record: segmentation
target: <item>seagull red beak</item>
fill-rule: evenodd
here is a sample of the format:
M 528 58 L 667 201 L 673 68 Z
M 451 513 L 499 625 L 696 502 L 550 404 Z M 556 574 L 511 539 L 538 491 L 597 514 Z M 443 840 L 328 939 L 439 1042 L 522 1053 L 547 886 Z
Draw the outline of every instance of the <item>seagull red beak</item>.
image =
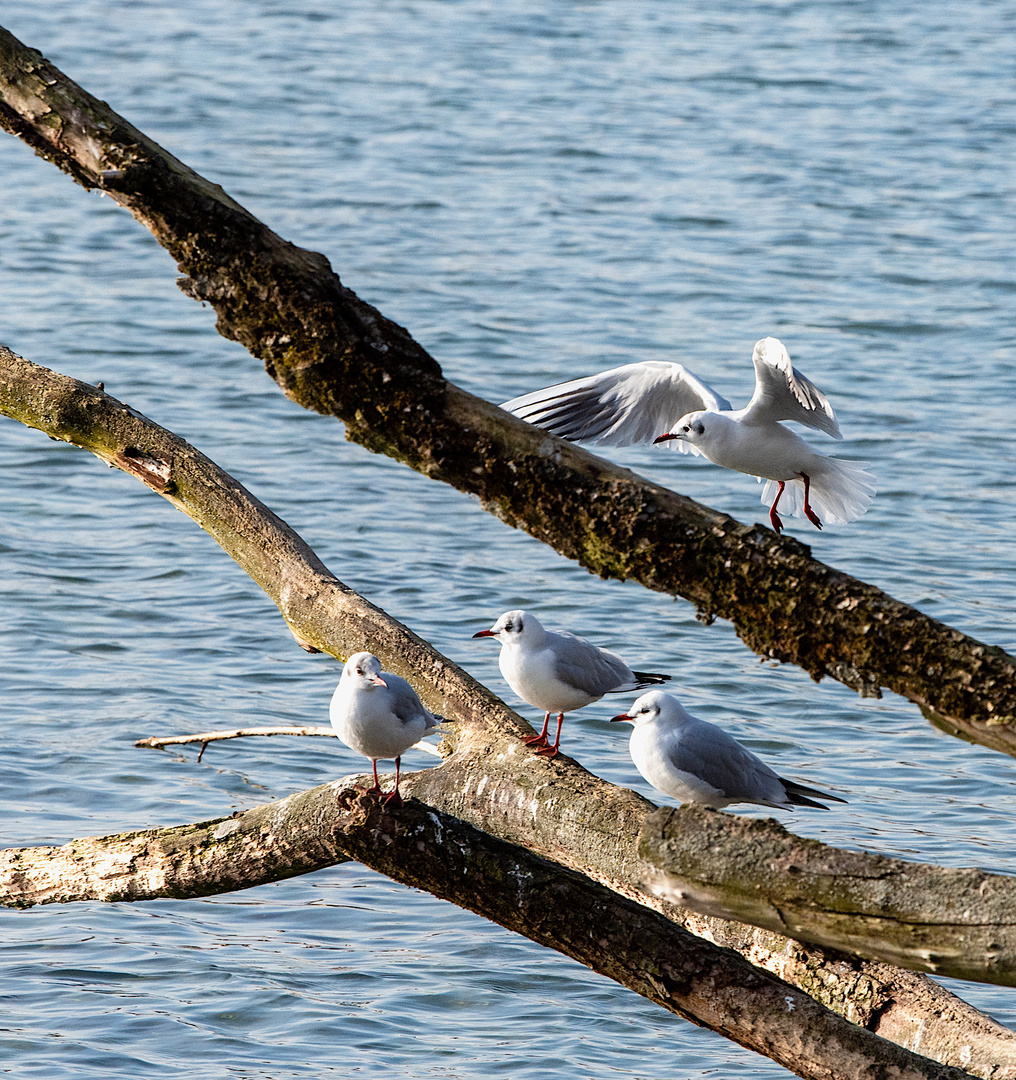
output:
M 476 633 L 471 637 L 475 638 L 492 637 L 496 636 L 494 630 L 486 629 L 488 630 L 483 630 Z
M 680 438 L 679 434 L 671 432 L 665 432 L 653 440 L 654 445 L 662 442 Z
M 621 714 L 611 718 L 609 722 L 617 722 L 630 721 L 633 719 L 627 714 Z
M 379 674 L 375 676 L 371 677 L 371 682 L 377 685 L 387 687 L 388 685 L 385 681 Z

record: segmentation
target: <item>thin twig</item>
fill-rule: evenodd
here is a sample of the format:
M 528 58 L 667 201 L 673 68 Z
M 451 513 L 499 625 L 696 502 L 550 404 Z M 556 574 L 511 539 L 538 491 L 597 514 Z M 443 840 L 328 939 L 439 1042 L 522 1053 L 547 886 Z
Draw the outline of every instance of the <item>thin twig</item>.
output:
M 293 736 L 316 736 L 334 738 L 336 734 L 333 728 L 322 726 L 305 726 L 299 727 L 281 726 L 275 727 L 229 729 L 192 734 L 161 737 L 146 737 L 135 742 L 136 748 L 164 748 L 171 745 L 178 745 L 201 742 L 202 747 L 197 760 L 200 762 L 208 743 L 243 737 L 288 735 Z M 420 750 L 437 757 L 442 756 L 436 745 L 421 740 L 411 748 Z

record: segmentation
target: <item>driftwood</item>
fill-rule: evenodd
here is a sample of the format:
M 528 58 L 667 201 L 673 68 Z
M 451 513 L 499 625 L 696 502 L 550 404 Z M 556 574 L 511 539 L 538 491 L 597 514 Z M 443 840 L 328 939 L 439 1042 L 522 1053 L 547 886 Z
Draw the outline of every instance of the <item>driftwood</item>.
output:
M 0 411 L 64 440 L 75 442 L 141 480 L 201 524 L 276 602 L 298 640 L 339 656 L 366 648 L 380 655 L 386 667 L 410 677 L 428 706 L 457 721 L 447 738 L 454 751 L 443 767 L 403 778 L 403 791 L 494 836 L 583 874 L 617 893 L 659 910 L 669 920 L 719 946 L 728 946 L 860 1026 L 942 1062 L 963 1067 L 978 1076 L 1016 1076 L 1016 1037 L 923 976 L 794 942 L 778 934 L 672 907 L 642 890 L 636 846 L 643 820 L 654 807 L 636 794 L 599 780 L 562 754 L 552 761 L 529 752 L 519 739 L 533 730 L 498 699 L 415 635 L 336 580 L 298 536 L 232 478 L 188 444 L 96 388 L 35 366 L 0 346 Z M 142 888 L 149 872 L 157 883 L 165 868 L 134 858 L 121 872 L 107 867 L 96 873 L 101 880 L 117 882 L 117 873 L 135 874 L 137 884 L 115 884 L 118 897 L 127 888 Z M 76 843 L 63 855 L 49 848 L 50 871 L 60 877 L 51 899 L 69 899 L 62 883 L 74 880 Z M 24 856 L 10 853 L 21 891 L 8 894 L 8 903 L 35 902 Z M 252 865 L 226 888 L 248 887 L 279 873 L 275 863 L 263 871 Z M 317 857 L 297 835 L 293 874 Z M 195 847 L 172 839 L 168 846 L 190 865 Z
M 798 664 L 817 679 L 829 675 L 863 694 L 877 695 L 884 686 L 916 702 L 941 728 L 1016 754 L 1016 663 L 1006 652 L 963 635 L 875 588 L 814 560 L 807 546 L 757 525 L 750 528 L 538 430 L 443 379 L 439 365 L 407 333 L 343 286 L 323 256 L 295 247 L 277 236 L 217 187 L 204 180 L 5 31 L 0 30 L 0 124 L 88 188 L 100 188 L 139 219 L 179 263 L 184 292 L 215 307 L 219 332 L 240 342 L 263 363 L 287 395 L 305 407 L 343 419 L 349 438 L 480 498 L 485 508 L 604 577 L 633 578 L 654 589 L 686 597 L 707 621 L 716 615 L 731 620 L 744 643 L 763 656 Z
M 858 1027 L 731 951 L 718 948 L 673 925 L 668 919 L 588 879 L 411 799 L 395 814 L 346 779 L 235 816 L 197 825 L 78 840 L 58 849 L 37 848 L 0 852 L 0 878 L 17 880 L 20 890 L 0 894 L 0 903 L 63 902 L 86 899 L 123 900 L 199 896 L 250 886 L 255 878 L 276 880 L 353 858 L 395 879 L 429 891 L 574 958 L 682 1016 L 782 1062 L 802 1076 L 846 1080 L 877 1075 L 908 1080 L 958 1080 L 971 1074 L 924 1058 Z
M 139 748 L 153 748 L 160 749 L 172 745 L 180 745 L 199 742 L 204 746 L 212 742 L 244 737 L 303 736 L 335 737 L 335 731 L 331 727 L 317 726 L 278 726 L 257 728 L 238 728 L 183 735 L 159 737 L 155 736 L 137 740 L 134 745 Z
M 161 749 L 173 745 L 182 745 L 194 743 L 202 743 L 197 759 L 200 763 L 207 747 L 210 743 L 247 737 L 295 736 L 337 737 L 332 727 L 314 726 L 281 726 L 279 727 L 245 728 L 212 731 L 194 734 L 145 738 L 135 741 L 135 747 Z M 422 740 L 411 748 L 440 757 L 440 752 L 435 745 Z
M 943 868 L 870 853 L 849 851 L 792 835 L 776 821 L 737 818 L 701 807 L 685 806 L 680 809 L 664 808 L 649 816 L 642 829 L 639 852 L 646 865 L 646 886 L 657 895 L 701 913 L 751 923 L 792 937 L 934 974 L 1010 986 L 1016 985 L 1016 877 L 972 869 Z

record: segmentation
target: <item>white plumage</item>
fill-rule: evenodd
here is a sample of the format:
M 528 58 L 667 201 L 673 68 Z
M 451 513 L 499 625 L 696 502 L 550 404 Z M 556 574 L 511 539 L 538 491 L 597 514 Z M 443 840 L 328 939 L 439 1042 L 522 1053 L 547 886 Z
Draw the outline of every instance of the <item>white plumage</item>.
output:
M 396 765 L 396 780 L 394 790 L 384 801 L 401 803 L 398 787 L 402 754 L 426 735 L 437 729 L 441 722 L 426 709 L 409 683 L 398 675 L 382 671 L 379 659 L 369 652 L 360 652 L 348 658 L 330 704 L 330 721 L 342 743 L 373 761 L 374 791 L 381 792 L 377 769 L 377 760 L 394 758 Z
M 534 614 L 521 610 L 514 610 L 503 613 L 490 629 L 477 632 L 473 638 L 492 637 L 500 641 L 499 667 L 507 683 L 526 702 L 546 712 L 542 733 L 524 740 L 529 744 L 538 746 L 537 753 L 551 757 L 558 753 L 563 714 L 592 703 L 609 693 L 633 692 L 669 680 L 669 675 L 633 671 L 619 656 L 570 633 L 556 633 L 545 629 Z M 557 734 L 554 744 L 548 744 L 547 732 L 551 713 L 558 714 Z
M 631 756 L 640 774 L 654 787 L 681 802 L 692 802 L 715 808 L 722 808 L 734 803 L 747 802 L 785 809 L 801 806 L 829 809 L 816 800 L 846 802 L 840 798 L 780 777 L 759 758 L 722 729 L 689 714 L 674 697 L 654 690 L 638 698 L 628 713 L 614 717 L 612 722 L 628 721 L 634 725 L 629 744 Z
M 874 478 L 863 463 L 842 460 L 821 454 L 779 421 L 796 421 L 838 439 L 842 438 L 833 408 L 819 389 L 793 367 L 781 341 L 770 337 L 757 342 L 752 353 L 757 385 L 748 406 L 738 410 L 680 364 L 651 361 L 627 365 L 527 394 L 505 403 L 500 407 L 561 437 L 618 446 L 668 441 L 684 452 L 698 453 L 716 464 L 768 480 L 762 496 L 775 531 L 784 528 L 776 509 L 784 496 L 784 512 L 807 517 L 819 529 L 823 520 L 845 523 L 865 513 L 875 492 Z

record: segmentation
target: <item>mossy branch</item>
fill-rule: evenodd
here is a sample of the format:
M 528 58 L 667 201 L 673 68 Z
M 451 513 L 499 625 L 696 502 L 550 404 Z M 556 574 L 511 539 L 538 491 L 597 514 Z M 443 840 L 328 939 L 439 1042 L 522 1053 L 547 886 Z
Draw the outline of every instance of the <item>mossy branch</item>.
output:
M 602 576 L 627 579 L 691 600 L 705 618 L 730 618 L 744 643 L 763 656 L 799 665 L 817 679 L 828 675 L 863 694 L 877 695 L 884 686 L 916 702 L 939 726 L 1005 752 L 1016 753 L 1016 661 L 999 648 L 979 643 L 867 584 L 812 559 L 807 546 L 757 525 L 750 528 L 530 426 L 444 380 L 438 364 L 411 336 L 343 286 L 322 255 L 297 248 L 276 235 L 216 186 L 197 175 L 11 35 L 0 29 L 0 124 L 88 188 L 101 188 L 143 223 L 180 264 L 184 292 L 215 307 L 219 332 L 240 342 L 263 363 L 286 394 L 305 407 L 343 419 L 349 438 L 480 498 L 485 508 Z

